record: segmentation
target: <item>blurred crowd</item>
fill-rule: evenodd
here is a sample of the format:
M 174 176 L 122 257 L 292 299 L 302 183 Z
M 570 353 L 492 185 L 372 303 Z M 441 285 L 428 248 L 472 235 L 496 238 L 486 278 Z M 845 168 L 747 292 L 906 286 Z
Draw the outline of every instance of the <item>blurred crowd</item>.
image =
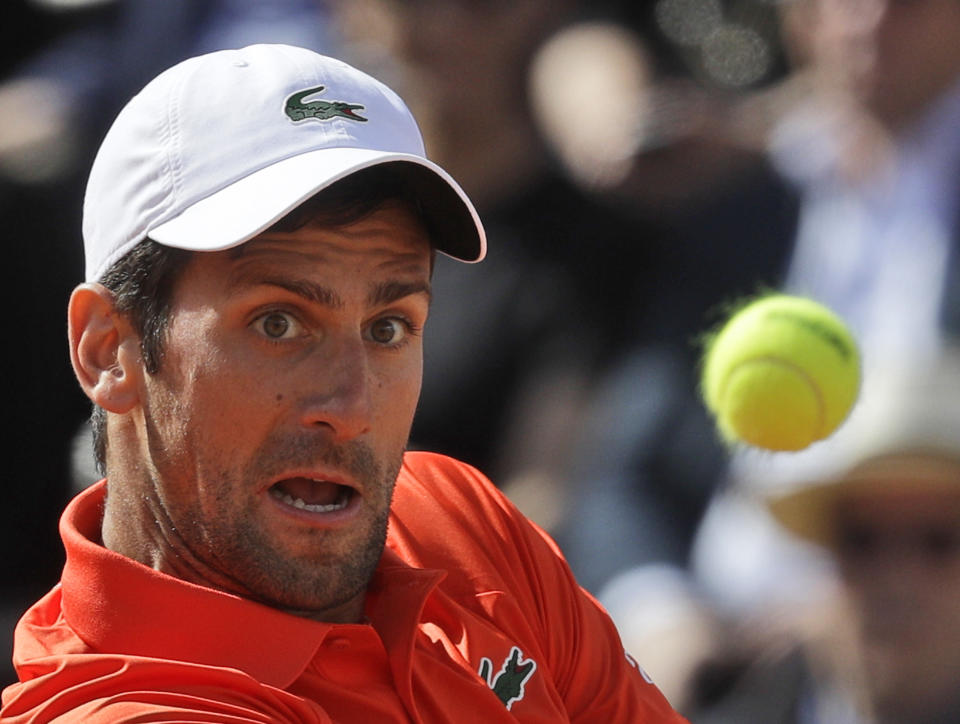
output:
M 55 521 L 71 493 L 95 480 L 84 423 L 89 409 L 71 375 L 65 341 L 65 306 L 70 290 L 82 277 L 80 214 L 85 177 L 98 141 L 122 104 L 158 71 L 191 54 L 260 42 L 289 42 L 343 58 L 397 88 L 420 121 L 430 156 L 452 173 L 476 203 L 489 233 L 490 256 L 476 267 L 437 262 L 434 309 L 425 339 L 425 381 L 410 446 L 444 451 L 479 467 L 558 540 L 580 581 L 608 607 L 632 652 L 691 723 L 960 722 L 960 253 L 960 2 L 949 0 L 121 0 L 21 0 L 6 5 L 0 46 L 0 210 L 13 260 L 13 302 L 32 320 L 6 354 L 7 389 L 12 393 L 0 600 L 0 641 L 6 649 L 18 613 L 57 580 L 62 562 Z M 701 337 L 738 299 L 773 288 L 814 297 L 846 318 L 863 348 L 861 401 L 837 435 L 800 453 L 761 453 L 722 445 L 699 399 L 697 381 Z

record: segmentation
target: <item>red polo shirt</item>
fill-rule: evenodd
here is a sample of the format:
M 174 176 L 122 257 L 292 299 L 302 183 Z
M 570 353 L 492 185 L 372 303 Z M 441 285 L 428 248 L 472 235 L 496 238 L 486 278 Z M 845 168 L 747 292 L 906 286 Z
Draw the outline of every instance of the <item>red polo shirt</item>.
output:
M 245 599 L 175 579 L 104 548 L 99 542 L 105 484 L 101 482 L 80 494 L 65 510 L 60 527 L 68 558 L 60 584 L 24 614 L 16 630 L 14 661 L 20 681 L 2 692 L 3 722 L 363 722 L 601 722 L 605 723 L 683 722 L 623 650 L 612 623 L 596 602 L 578 587 L 552 541 L 525 518 L 478 471 L 448 458 L 424 453 L 408 453 L 397 483 L 386 549 L 371 584 L 366 607 L 369 624 L 324 624 L 281 612 Z

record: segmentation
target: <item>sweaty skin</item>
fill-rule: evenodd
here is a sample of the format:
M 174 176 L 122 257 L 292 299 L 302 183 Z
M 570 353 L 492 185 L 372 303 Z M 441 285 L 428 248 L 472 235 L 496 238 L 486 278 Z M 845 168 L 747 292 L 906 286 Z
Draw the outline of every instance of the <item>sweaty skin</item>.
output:
M 422 351 L 420 334 L 428 314 L 431 246 L 425 230 L 407 209 L 389 204 L 362 221 L 340 229 L 305 227 L 291 233 L 267 233 L 233 250 L 195 254 L 177 286 L 164 358 L 155 376 L 136 368 L 137 404 L 126 414 L 110 416 L 109 491 L 102 536 L 107 547 L 184 580 L 224 590 L 302 615 L 336 623 L 361 619 L 365 589 L 382 552 L 392 491 L 407 440 L 421 385 Z

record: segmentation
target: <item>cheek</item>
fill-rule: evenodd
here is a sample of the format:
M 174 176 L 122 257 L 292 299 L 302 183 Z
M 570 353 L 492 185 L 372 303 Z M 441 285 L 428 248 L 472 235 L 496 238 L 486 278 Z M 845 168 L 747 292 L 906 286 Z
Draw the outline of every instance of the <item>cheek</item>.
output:
M 193 425 L 203 430 L 202 436 L 206 441 L 209 450 L 223 458 L 221 464 L 229 468 L 231 461 L 240 462 L 270 434 L 284 416 L 289 413 L 287 401 L 295 398 L 291 390 L 280 381 L 245 369 L 240 365 L 231 364 L 222 367 L 216 366 L 206 369 L 203 377 L 196 380 L 192 390 L 193 404 L 190 412 L 194 415 Z
M 394 368 L 373 378 L 371 389 L 371 394 L 378 419 L 389 421 L 392 427 L 405 425 L 409 427 L 419 399 L 422 381 L 422 358 L 418 358 L 398 368 Z
M 209 442 L 213 439 L 240 441 L 255 425 L 257 417 L 254 413 L 268 411 L 277 404 L 276 396 L 282 392 L 264 383 L 264 371 L 256 369 L 249 355 L 231 355 L 219 341 L 199 324 L 180 329 L 183 343 L 171 348 L 156 378 L 157 397 L 165 399 L 169 410 L 167 424 L 183 429 L 190 429 L 195 437 Z

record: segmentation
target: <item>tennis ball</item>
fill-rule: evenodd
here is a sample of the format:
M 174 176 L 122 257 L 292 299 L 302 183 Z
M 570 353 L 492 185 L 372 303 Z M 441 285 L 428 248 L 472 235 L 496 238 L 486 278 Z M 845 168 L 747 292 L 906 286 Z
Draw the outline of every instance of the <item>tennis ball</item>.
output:
M 702 364 L 701 392 L 706 406 L 715 418 L 720 433 L 729 442 L 743 442 L 769 450 L 796 451 L 830 435 L 846 418 L 858 395 L 860 383 L 860 356 L 855 342 L 842 320 L 826 307 L 809 299 L 781 294 L 772 294 L 749 303 L 734 314 L 718 332 L 708 337 Z

